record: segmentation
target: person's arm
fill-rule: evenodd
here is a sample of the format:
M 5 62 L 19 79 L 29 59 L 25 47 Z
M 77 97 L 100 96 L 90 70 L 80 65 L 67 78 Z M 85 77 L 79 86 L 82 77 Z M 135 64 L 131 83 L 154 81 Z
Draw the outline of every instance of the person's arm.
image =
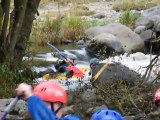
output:
M 58 120 L 56 117 L 55 113 L 52 112 L 47 106 L 39 97 L 35 96 L 32 96 L 30 97 L 26 100 L 28 109 L 31 115 L 34 120 Z
M 29 85 L 25 83 L 21 83 L 16 90 L 17 95 L 22 95 L 22 94 L 24 95 L 20 97 L 25 100 L 27 102 L 27 106 L 32 118 L 35 120 L 59 120 L 56 118 L 56 114 L 51 111 L 47 106 L 39 97 L 35 96 L 33 96 L 33 93 L 31 85 Z

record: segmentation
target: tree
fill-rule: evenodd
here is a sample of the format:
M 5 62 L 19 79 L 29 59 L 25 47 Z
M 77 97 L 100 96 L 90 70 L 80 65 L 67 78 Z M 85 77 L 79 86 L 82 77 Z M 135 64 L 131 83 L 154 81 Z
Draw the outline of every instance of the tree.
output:
M 37 11 L 39 4 L 40 0 L 14 0 L 14 7 L 11 13 L 10 14 L 11 8 L 11 0 L 1 0 L 0 9 L 0 59 L 0 63 L 8 62 L 11 65 L 16 65 L 20 64 L 25 53 L 26 48 L 27 46 L 27 42 L 29 38 L 31 31 L 32 25 L 35 18 L 35 14 L 37 13 L 38 15 L 38 11 Z

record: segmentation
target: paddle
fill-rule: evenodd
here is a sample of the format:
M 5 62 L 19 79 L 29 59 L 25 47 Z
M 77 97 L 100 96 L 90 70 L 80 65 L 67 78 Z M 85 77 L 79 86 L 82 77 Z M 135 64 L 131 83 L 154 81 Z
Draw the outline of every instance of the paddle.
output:
M 49 43 L 47 43 L 47 45 L 54 49 L 61 57 L 61 59 L 64 59 L 68 61 L 68 59 L 73 66 L 74 66 L 74 65 L 69 58 L 68 58 L 61 53 L 60 50 L 53 45 Z
M 108 66 L 109 60 L 109 58 L 107 61 L 97 73 L 97 74 L 93 76 L 93 79 L 92 77 L 91 82 L 92 86 L 98 89 L 104 93 L 107 94 L 105 91 L 94 84 L 95 82 L 104 71 Z
M 6 108 L 4 111 L 3 115 L 0 117 L 0 120 L 5 120 L 7 115 L 12 109 L 16 104 L 18 102 L 19 98 L 19 96 L 18 96 L 14 98 L 11 102 Z
M 109 59 L 107 61 L 102 67 L 96 74 L 97 75 L 93 76 L 92 81 L 92 83 L 96 81 L 100 75 L 104 72 L 104 70 L 108 67 Z

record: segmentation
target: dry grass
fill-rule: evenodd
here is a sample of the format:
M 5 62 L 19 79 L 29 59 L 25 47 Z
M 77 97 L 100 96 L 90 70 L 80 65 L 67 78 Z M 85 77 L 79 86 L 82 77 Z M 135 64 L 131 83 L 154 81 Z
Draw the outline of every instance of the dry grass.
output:
M 160 1 L 158 0 L 116 0 L 113 4 L 113 9 L 118 10 L 122 10 L 135 9 L 140 10 L 149 8 L 154 6 L 160 4 Z
M 63 22 L 60 32 L 63 37 L 64 38 L 74 41 L 78 39 L 82 36 L 83 36 L 86 24 L 85 22 L 81 20 L 81 18 L 73 16 L 72 16 L 65 18 L 63 21 Z
M 92 11 L 87 7 L 83 5 L 74 5 L 69 11 L 70 15 L 73 16 L 87 16 L 91 15 L 95 13 L 95 11 Z

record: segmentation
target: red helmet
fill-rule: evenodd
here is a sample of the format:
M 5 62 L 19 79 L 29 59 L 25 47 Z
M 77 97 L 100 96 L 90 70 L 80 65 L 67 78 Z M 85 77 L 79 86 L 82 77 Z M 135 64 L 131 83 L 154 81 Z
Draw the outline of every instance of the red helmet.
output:
M 156 106 L 158 106 L 158 105 L 160 101 L 160 88 L 158 88 L 154 94 L 153 97 L 153 101 Z
M 43 101 L 52 102 L 60 102 L 64 104 L 67 102 L 66 93 L 65 89 L 58 83 L 53 81 L 46 81 L 48 82 L 43 82 L 39 84 L 36 86 L 35 87 L 33 91 L 34 93 L 34 95 L 39 96 Z

